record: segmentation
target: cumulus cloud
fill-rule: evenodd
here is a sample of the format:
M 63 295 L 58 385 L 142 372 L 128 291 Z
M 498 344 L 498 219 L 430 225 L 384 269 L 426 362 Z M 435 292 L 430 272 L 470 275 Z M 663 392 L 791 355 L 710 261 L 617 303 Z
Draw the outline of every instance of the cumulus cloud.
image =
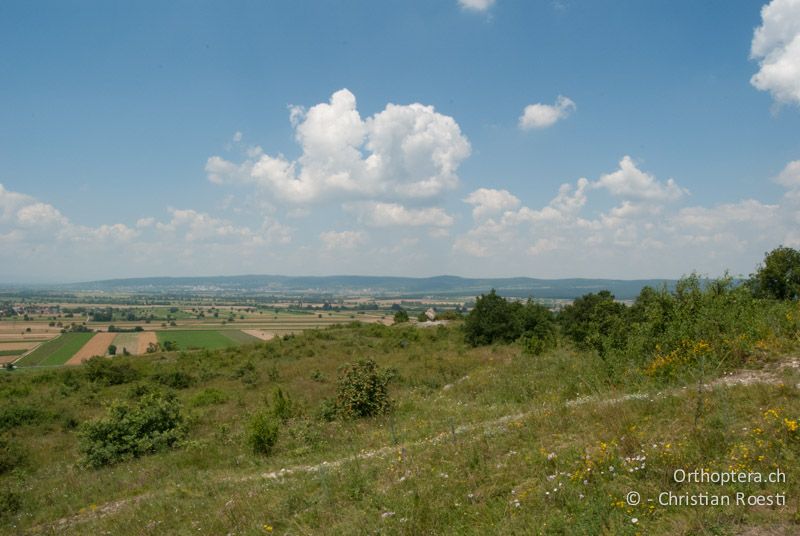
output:
M 459 5 L 464 9 L 479 12 L 484 12 L 491 8 L 495 1 L 496 0 L 458 0 Z
M 356 214 L 360 222 L 366 225 L 374 227 L 384 227 L 399 226 L 414 227 L 418 226 L 447 227 L 453 225 L 455 219 L 440 207 L 428 207 L 416 209 L 408 208 L 396 203 L 370 202 L 363 202 L 349 205 L 345 209 Z
M 621 277 L 629 266 L 637 266 L 628 276 L 644 275 L 674 277 L 695 269 L 719 273 L 725 268 L 741 268 L 743 259 L 757 260 L 770 245 L 800 243 L 800 196 L 789 195 L 795 191 L 797 165 L 791 162 L 776 180 L 790 189 L 780 203 L 772 204 L 752 199 L 709 206 L 677 206 L 687 193 L 673 181 L 660 181 L 656 177 L 637 168 L 629 157 L 624 157 L 617 170 L 602 175 L 594 181 L 584 178 L 560 186 L 557 195 L 542 207 L 517 206 L 488 213 L 475 213 L 473 228 L 455 238 L 452 248 L 455 253 L 501 269 L 505 266 L 522 266 L 535 260 L 538 273 L 550 277 L 572 275 Z M 598 210 L 591 197 L 600 190 L 606 190 L 618 200 L 610 209 Z
M 669 179 L 664 183 L 659 182 L 654 176 L 638 169 L 632 159 L 625 155 L 619 164 L 619 169 L 611 173 L 603 175 L 592 185 L 596 188 L 605 188 L 614 196 L 660 201 L 673 201 L 688 193 L 685 189 L 678 186 L 673 179 Z
M 524 130 L 548 128 L 557 122 L 569 116 L 576 108 L 576 103 L 567 97 L 559 95 L 553 105 L 538 103 L 529 105 L 525 107 L 522 114 L 519 119 L 519 128 Z
M 479 188 L 468 195 L 463 201 L 469 204 L 473 205 L 472 215 L 476 219 L 500 212 L 518 207 L 521 204 L 519 199 L 506 190 L 502 190 L 483 188 Z
M 291 161 L 282 155 L 268 155 L 255 147 L 244 162 L 237 164 L 216 156 L 209 157 L 206 168 L 209 180 L 216 183 L 239 182 L 252 184 L 285 201 L 304 204 L 335 196 L 352 199 L 378 199 L 388 201 L 404 199 L 430 199 L 458 186 L 458 166 L 470 153 L 470 144 L 453 118 L 437 113 L 433 107 L 415 103 L 407 105 L 388 104 L 383 111 L 363 120 L 357 109 L 355 96 L 345 88 L 334 93 L 328 102 L 318 104 L 307 110 L 297 107 L 290 108 L 290 119 L 295 129 L 295 138 L 302 151 L 300 158 Z
M 774 180 L 778 183 L 790 189 L 795 189 L 800 188 L 800 160 L 794 160 L 796 161 L 789 162 L 778 176 Z
M 759 61 L 759 70 L 750 80 L 752 85 L 761 91 L 768 91 L 776 102 L 800 104 L 800 0 L 773 0 L 761 9 L 762 24 L 755 30 L 751 45 L 751 58 Z
M 330 231 L 322 232 L 319 237 L 325 251 L 347 250 L 351 250 L 356 248 L 365 243 L 367 236 L 363 231 L 351 231 Z

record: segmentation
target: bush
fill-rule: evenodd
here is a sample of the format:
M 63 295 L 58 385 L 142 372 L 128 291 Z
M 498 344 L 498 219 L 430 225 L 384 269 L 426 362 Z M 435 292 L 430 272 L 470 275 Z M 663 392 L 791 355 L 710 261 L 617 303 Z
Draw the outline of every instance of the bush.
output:
M 271 414 L 263 411 L 253 415 L 250 419 L 247 425 L 247 444 L 255 454 L 269 455 L 278 439 L 279 425 L 279 421 Z
M 178 370 L 171 371 L 159 371 L 152 376 L 155 381 L 163 385 L 176 389 L 184 389 L 189 387 L 194 384 L 195 378 L 188 373 Z
M 15 404 L 11 404 L 0 408 L 0 432 L 27 424 L 35 424 L 45 419 L 46 415 L 42 410 L 34 407 Z
M 274 392 L 272 398 L 271 410 L 274 417 L 275 417 L 282 422 L 286 422 L 293 415 L 293 404 L 288 394 L 285 395 L 281 389 L 277 388 Z
M 395 312 L 394 317 L 394 323 L 400 323 L 407 322 L 409 321 L 409 317 L 408 313 L 404 310 L 400 309 Z
M 83 370 L 88 380 L 93 382 L 104 383 L 108 385 L 119 385 L 135 381 L 139 376 L 139 372 L 128 363 L 124 362 L 114 362 L 101 356 L 96 356 L 91 358 L 84 363 Z
M 564 333 L 583 349 L 596 350 L 601 357 L 605 357 L 611 350 L 624 347 L 627 328 L 625 318 L 626 308 L 624 304 L 615 301 L 614 295 L 604 289 L 597 294 L 589 293 L 579 298 L 562 310 L 558 317 Z
M 388 384 L 391 378 L 391 374 L 380 370 L 377 364 L 371 358 L 346 365 L 338 380 L 336 406 L 339 413 L 344 416 L 349 418 L 368 417 L 387 413 L 392 407 L 388 392 Z
M 106 417 L 85 423 L 80 430 L 80 449 L 84 456 L 83 463 L 89 467 L 98 468 L 159 451 L 176 446 L 185 434 L 184 421 L 179 403 L 173 395 L 147 394 L 137 403 L 131 406 L 117 401 L 109 407 Z
M 520 335 L 517 324 L 514 320 L 510 302 L 499 296 L 493 288 L 488 294 L 478 297 L 475 306 L 467 316 L 464 326 L 466 342 L 473 346 L 487 345 L 496 342 L 511 342 L 517 339 Z

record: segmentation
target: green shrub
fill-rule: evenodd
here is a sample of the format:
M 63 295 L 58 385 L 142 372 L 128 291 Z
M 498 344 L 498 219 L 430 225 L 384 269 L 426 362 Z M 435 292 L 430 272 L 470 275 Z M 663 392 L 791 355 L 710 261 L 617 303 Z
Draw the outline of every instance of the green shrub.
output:
M 285 422 L 292 417 L 293 411 L 293 405 L 289 395 L 283 393 L 282 389 L 278 388 L 273 392 L 271 404 L 271 410 L 273 415 L 282 422 Z
M 0 407 L 0 432 L 27 424 L 34 424 L 40 422 L 46 418 L 45 412 L 39 409 L 34 407 L 15 404 Z
M 163 385 L 176 389 L 184 389 L 192 386 L 195 382 L 194 377 L 184 371 L 176 370 L 171 371 L 161 371 L 157 372 L 152 376 L 155 381 Z
M 248 422 L 246 435 L 247 443 L 253 453 L 267 455 L 271 452 L 278 439 L 279 427 L 279 421 L 270 413 L 262 411 L 253 415 Z
M 140 377 L 138 371 L 126 362 L 116 362 L 100 356 L 95 356 L 86 361 L 83 366 L 84 373 L 88 380 L 92 382 L 103 383 L 107 385 L 118 385 L 128 383 L 134 381 Z
M 197 407 L 221 404 L 227 401 L 228 397 L 226 393 L 220 390 L 213 388 L 207 388 L 194 395 L 191 400 L 190 404 Z
M 339 413 L 348 418 L 368 417 L 386 413 L 391 409 L 392 405 L 388 392 L 388 384 L 392 376 L 379 368 L 372 358 L 351 363 L 345 366 L 338 380 L 336 406 Z
M 408 314 L 405 310 L 401 309 L 397 311 L 396 311 L 394 315 L 394 323 L 399 323 L 408 322 L 409 320 L 409 316 Z
M 85 423 L 80 430 L 80 449 L 84 456 L 83 461 L 85 465 L 95 468 L 116 463 L 176 446 L 185 434 L 184 421 L 179 403 L 173 395 L 146 394 L 134 405 L 116 402 L 109 407 L 106 417 Z

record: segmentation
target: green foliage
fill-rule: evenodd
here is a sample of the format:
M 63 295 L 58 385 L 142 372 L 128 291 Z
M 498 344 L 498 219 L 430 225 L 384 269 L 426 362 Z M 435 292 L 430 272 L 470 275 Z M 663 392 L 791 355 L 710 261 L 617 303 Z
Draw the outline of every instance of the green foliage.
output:
M 394 317 L 394 323 L 399 323 L 408 322 L 409 320 L 409 316 L 407 312 L 403 309 L 400 309 L 395 312 Z
M 272 412 L 273 416 L 282 422 L 286 422 L 293 414 L 293 406 L 292 401 L 288 394 L 285 394 L 281 388 L 276 388 L 273 393 L 270 407 Z
M 155 381 L 163 385 L 176 389 L 187 389 L 195 383 L 195 378 L 188 373 L 180 370 L 172 370 L 170 371 L 161 371 L 157 372 L 152 376 Z
M 478 297 L 475 306 L 466 318 L 464 326 L 465 338 L 470 345 L 477 346 L 501 342 L 512 342 L 521 339 L 527 352 L 537 355 L 556 345 L 556 330 L 552 315 L 548 309 L 530 299 L 525 303 L 509 301 L 496 294 L 494 288 L 489 294 Z
M 624 346 L 625 342 L 626 327 L 625 316 L 626 309 L 624 305 L 615 301 L 615 297 L 609 291 L 603 290 L 596 294 L 590 293 L 579 298 L 562 310 L 558 317 L 559 322 L 565 335 L 572 339 L 580 348 L 595 350 L 599 355 L 604 357 L 610 352 Z
M 752 275 L 749 282 L 756 296 L 781 300 L 797 300 L 800 296 L 800 251 L 787 247 L 781 246 L 766 254 L 763 262 Z
M 46 413 L 39 408 L 26 405 L 21 405 L 13 403 L 0 407 L 0 432 L 24 425 L 29 424 L 34 424 L 40 422 L 46 418 Z
M 221 404 L 227 401 L 228 397 L 226 393 L 218 389 L 212 388 L 206 388 L 193 396 L 190 402 L 192 406 L 198 407 Z
M 117 349 L 116 345 L 112 344 L 108 346 L 107 352 L 108 354 L 113 356 L 116 355 Z
M 128 383 L 136 380 L 140 377 L 138 372 L 129 362 L 117 362 L 99 356 L 95 356 L 86 361 L 83 366 L 83 371 L 87 379 L 92 382 L 102 383 L 108 385 L 118 385 Z
M 344 366 L 337 383 L 337 393 L 336 406 L 339 413 L 348 418 L 370 417 L 387 413 L 392 406 L 388 391 L 388 385 L 391 378 L 391 374 L 381 370 L 375 361 L 371 359 L 364 359 Z
M 83 462 L 86 466 L 97 468 L 175 447 L 185 435 L 184 420 L 178 400 L 171 395 L 147 394 L 132 406 L 118 401 L 109 406 L 106 416 L 86 423 L 80 429 L 80 449 L 83 455 Z
M 261 411 L 253 415 L 250 419 L 247 425 L 246 438 L 249 448 L 256 454 L 269 455 L 277 442 L 279 433 L 279 422 L 273 414 L 265 411 Z
M 517 323 L 514 321 L 512 309 L 509 302 L 500 296 L 492 289 L 488 294 L 478 297 L 475 306 L 467 316 L 464 326 L 466 341 L 473 346 L 487 345 L 497 342 L 511 342 L 517 339 L 519 335 Z

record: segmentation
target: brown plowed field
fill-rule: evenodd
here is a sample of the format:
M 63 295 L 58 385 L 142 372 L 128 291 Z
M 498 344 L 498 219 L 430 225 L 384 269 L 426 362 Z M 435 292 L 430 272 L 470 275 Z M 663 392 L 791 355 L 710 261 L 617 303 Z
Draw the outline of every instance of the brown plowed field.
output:
M 158 342 L 157 337 L 155 332 L 149 331 L 139 332 L 138 347 L 138 351 L 135 353 L 138 355 L 145 354 L 150 343 L 157 344 Z
M 33 348 L 39 345 L 39 342 L 23 342 L 0 342 L 0 350 L 28 350 Z
M 93 336 L 76 354 L 65 363 L 67 365 L 79 365 L 83 361 L 95 356 L 105 356 L 109 346 L 117 335 L 114 333 L 99 333 Z
M 253 329 L 243 329 L 242 332 L 265 341 L 274 338 L 275 334 L 263 330 Z

